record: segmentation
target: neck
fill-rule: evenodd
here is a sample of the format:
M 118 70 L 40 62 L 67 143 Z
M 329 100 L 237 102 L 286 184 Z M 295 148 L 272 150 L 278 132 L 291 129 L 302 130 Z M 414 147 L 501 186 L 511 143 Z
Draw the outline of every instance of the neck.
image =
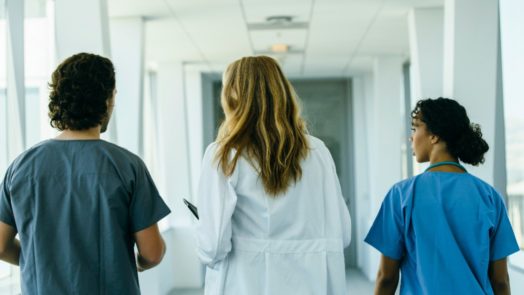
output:
M 71 130 L 67 129 L 63 131 L 57 136 L 56 135 L 55 139 L 62 140 L 96 140 L 100 139 L 100 126 L 99 126 L 88 129 L 82 130 Z
M 430 165 L 431 165 L 442 162 L 452 162 L 459 163 L 457 158 L 453 156 L 446 152 L 444 153 L 440 153 L 432 154 L 430 157 Z M 460 168 L 456 166 L 450 165 L 443 165 L 441 166 L 435 167 L 429 170 L 430 171 L 454 172 L 459 172 L 463 173 L 464 171 Z
M 433 164 L 441 162 L 457 162 L 458 164 L 458 159 L 448 154 L 441 154 L 437 155 L 434 155 L 430 156 L 430 164 Z

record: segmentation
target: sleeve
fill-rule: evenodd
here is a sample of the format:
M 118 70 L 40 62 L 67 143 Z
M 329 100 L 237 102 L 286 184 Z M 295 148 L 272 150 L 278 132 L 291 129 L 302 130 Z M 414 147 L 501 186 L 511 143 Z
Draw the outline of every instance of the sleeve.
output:
M 399 260 L 403 257 L 405 250 L 405 246 L 403 232 L 404 224 L 402 214 L 401 196 L 398 188 L 394 187 L 388 192 L 385 198 L 371 228 L 368 233 L 365 239 L 365 242 L 374 247 L 384 255 L 395 260 Z
M 199 219 L 196 227 L 197 249 L 198 255 L 203 264 L 213 268 L 216 263 L 224 259 L 231 250 L 232 244 L 231 240 L 232 236 L 232 217 L 237 201 L 237 196 L 230 178 L 225 175 L 214 160 L 216 145 L 212 144 L 207 149 L 204 155 L 198 191 L 198 205 Z
M 132 194 L 130 206 L 130 212 L 131 228 L 132 232 L 137 232 L 147 228 L 156 223 L 163 218 L 168 215 L 171 211 L 160 196 L 152 178 L 149 173 L 144 163 L 140 160 L 135 177 L 135 183 Z
M 490 261 L 495 261 L 506 257 L 520 250 L 513 231 L 507 214 L 506 208 L 504 204 L 502 196 L 496 193 L 496 210 L 497 210 L 495 226 L 490 236 Z
M 0 186 L 0 221 L 4 222 L 4 223 L 16 228 L 16 224 L 15 221 L 11 202 L 11 198 L 10 191 L 8 183 L 8 178 L 10 167 L 6 173 L 4 178 Z

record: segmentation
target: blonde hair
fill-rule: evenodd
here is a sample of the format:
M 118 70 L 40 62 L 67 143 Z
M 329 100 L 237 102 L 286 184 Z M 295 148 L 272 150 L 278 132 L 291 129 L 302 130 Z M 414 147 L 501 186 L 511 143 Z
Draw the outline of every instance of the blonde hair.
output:
M 266 192 L 271 195 L 275 196 L 286 191 L 289 186 L 301 178 L 302 174 L 300 163 L 308 154 L 307 133 L 305 123 L 301 117 L 297 96 L 293 88 L 274 59 L 264 56 L 241 58 L 228 66 L 224 75 L 221 102 L 226 118 L 220 127 L 217 139 L 218 148 L 216 154 L 216 158 L 224 173 L 229 176 L 233 173 L 239 158 L 244 153 L 253 166 L 258 170 Z M 229 156 L 231 151 L 235 151 L 233 158 Z

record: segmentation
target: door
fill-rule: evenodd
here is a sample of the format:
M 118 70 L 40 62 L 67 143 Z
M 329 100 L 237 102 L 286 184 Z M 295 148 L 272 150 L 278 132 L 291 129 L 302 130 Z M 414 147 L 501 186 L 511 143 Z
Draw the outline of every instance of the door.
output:
M 325 143 L 331 154 L 334 160 L 344 196 L 352 217 L 353 229 L 356 225 L 354 207 L 354 194 L 352 190 L 352 186 L 353 174 L 351 168 L 350 161 L 352 153 L 351 143 L 349 139 L 351 136 L 350 116 L 351 112 L 351 83 L 349 79 L 333 79 L 317 80 L 299 80 L 291 81 L 300 99 L 302 106 L 302 114 L 306 121 L 310 134 L 320 139 Z M 345 251 L 346 266 L 357 266 L 356 251 L 355 230 L 352 230 L 352 243 Z

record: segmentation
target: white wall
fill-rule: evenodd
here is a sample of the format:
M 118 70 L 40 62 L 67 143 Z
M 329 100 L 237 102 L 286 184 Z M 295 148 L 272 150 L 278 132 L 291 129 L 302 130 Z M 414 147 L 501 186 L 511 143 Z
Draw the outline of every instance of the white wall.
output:
M 186 66 L 182 63 L 160 63 L 156 72 L 156 84 L 157 92 L 153 102 L 153 117 L 156 121 L 154 125 L 158 128 L 154 137 L 155 142 L 151 146 L 157 150 L 158 154 L 155 158 L 156 179 L 160 192 L 173 212 L 169 217 L 169 230 L 164 233 L 171 242 L 168 252 L 170 256 L 166 257 L 168 265 L 160 270 L 166 278 L 160 282 L 160 289 L 178 288 L 201 287 L 203 283 L 203 267 L 198 260 L 195 250 L 196 246 L 192 230 L 195 220 L 183 202 L 183 198 L 190 200 L 194 199 L 199 176 L 203 149 L 201 76 L 199 67 Z M 155 281 L 148 281 L 148 284 L 155 284 Z
M 196 202 L 196 197 L 202 159 L 204 151 L 203 99 L 202 86 L 202 72 L 205 68 L 199 65 L 185 65 L 185 90 L 187 117 L 188 126 L 190 126 L 188 134 L 190 168 L 191 188 L 191 194 L 188 199 Z
M 186 119 L 186 114 L 184 70 L 182 63 L 167 63 L 159 65 L 158 72 L 158 93 L 156 111 L 156 115 L 158 130 L 159 163 L 161 173 L 158 181 L 161 194 L 168 202 L 171 209 L 175 212 L 185 212 L 186 208 L 182 201 L 182 198 L 188 198 L 191 194 L 190 170 L 188 138 L 188 127 Z M 188 218 L 180 214 L 171 214 L 169 219 L 171 225 L 179 225 L 188 224 Z
M 369 170 L 368 135 L 368 131 L 371 127 L 367 124 L 368 110 L 367 103 L 372 99 L 372 75 L 368 74 L 352 78 L 353 90 L 353 112 L 351 116 L 353 120 L 354 136 L 352 140 L 354 141 L 354 155 L 355 186 L 356 216 L 352 216 L 354 228 L 356 232 L 356 239 L 352 242 L 357 244 L 357 265 L 369 278 L 373 277 L 371 268 L 370 258 L 372 249 L 363 241 L 370 227 L 370 214 L 371 210 Z
M 404 134 L 402 112 L 403 107 L 402 86 L 402 58 L 397 56 L 384 56 L 376 58 L 373 73 L 357 77 L 353 81 L 353 115 L 355 150 L 355 186 L 357 213 L 353 218 L 357 220 L 357 238 L 358 264 L 369 280 L 374 280 L 377 272 L 380 256 L 378 251 L 363 242 L 366 235 L 374 220 L 386 193 L 393 184 L 401 180 L 402 174 L 401 158 L 402 152 L 401 148 Z

